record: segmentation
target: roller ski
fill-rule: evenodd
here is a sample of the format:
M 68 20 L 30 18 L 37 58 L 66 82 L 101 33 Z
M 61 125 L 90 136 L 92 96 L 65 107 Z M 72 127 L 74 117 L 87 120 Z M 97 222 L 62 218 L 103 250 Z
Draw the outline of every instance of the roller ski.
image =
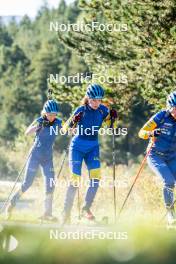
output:
M 54 223 L 58 222 L 58 221 L 57 217 L 56 217 L 52 215 L 48 215 L 45 214 L 41 215 L 38 219 L 41 223 L 50 222 Z

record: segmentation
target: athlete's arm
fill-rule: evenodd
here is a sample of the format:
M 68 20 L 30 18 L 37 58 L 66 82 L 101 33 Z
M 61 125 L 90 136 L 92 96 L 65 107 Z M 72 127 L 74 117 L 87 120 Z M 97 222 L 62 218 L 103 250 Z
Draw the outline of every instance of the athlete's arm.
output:
M 157 123 L 152 119 L 149 120 L 149 121 L 144 124 L 144 125 L 140 130 L 138 134 L 140 138 L 145 139 L 145 140 L 149 138 L 151 136 L 151 132 L 155 130 L 157 127 Z
M 28 127 L 25 132 L 25 135 L 29 135 L 34 133 L 38 131 L 42 126 L 42 120 L 43 122 L 42 118 L 37 118 L 39 119 L 34 120 Z
M 38 125 L 36 124 L 34 124 L 34 122 L 26 129 L 25 134 L 25 135 L 29 135 L 35 133 L 38 129 Z
M 138 134 L 140 138 L 144 139 L 148 139 L 150 137 L 157 137 L 161 134 L 162 130 L 160 127 L 161 123 L 162 123 L 165 116 L 167 112 L 165 111 L 167 110 L 161 110 L 161 111 L 152 116 L 148 122 L 141 128 Z

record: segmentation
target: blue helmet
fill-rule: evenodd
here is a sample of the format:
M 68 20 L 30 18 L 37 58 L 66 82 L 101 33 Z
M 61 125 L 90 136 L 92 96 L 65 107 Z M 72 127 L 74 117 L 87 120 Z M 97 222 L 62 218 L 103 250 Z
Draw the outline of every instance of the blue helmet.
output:
M 93 99 L 102 99 L 104 96 L 104 91 L 102 87 L 100 85 L 96 84 L 90 84 L 87 89 L 86 95 L 90 98 Z
M 43 112 L 46 113 L 56 113 L 56 115 L 59 111 L 59 108 L 57 102 L 54 100 L 49 100 L 47 101 L 46 101 L 43 107 Z
M 176 91 L 175 91 L 170 94 L 169 95 L 167 99 L 167 107 L 169 108 L 176 107 Z

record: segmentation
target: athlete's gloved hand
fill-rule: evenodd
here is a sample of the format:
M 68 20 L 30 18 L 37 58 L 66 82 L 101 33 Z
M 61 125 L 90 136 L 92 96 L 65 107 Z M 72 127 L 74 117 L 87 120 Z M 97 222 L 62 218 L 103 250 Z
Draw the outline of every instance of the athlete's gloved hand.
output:
M 118 115 L 116 110 L 115 109 L 111 109 L 110 112 L 110 116 L 112 120 L 113 120 L 117 119 Z
M 55 121 L 51 122 L 49 120 L 45 119 L 43 119 L 41 123 L 39 123 L 36 131 L 38 131 L 45 127 L 52 126 L 54 122 Z
M 84 112 L 79 112 L 79 113 L 74 116 L 73 115 L 72 122 L 71 120 L 72 125 L 76 124 L 81 120 L 83 113 Z
M 149 133 L 149 137 L 157 137 L 161 135 L 161 130 L 162 129 L 158 128 L 154 130 Z
M 115 109 L 111 109 L 110 112 L 110 119 L 111 121 L 110 128 L 113 128 L 114 126 L 114 124 L 118 116 L 117 111 Z
M 49 120 L 45 119 L 44 119 L 41 124 L 42 124 L 42 127 L 46 127 L 51 125 L 50 124 Z

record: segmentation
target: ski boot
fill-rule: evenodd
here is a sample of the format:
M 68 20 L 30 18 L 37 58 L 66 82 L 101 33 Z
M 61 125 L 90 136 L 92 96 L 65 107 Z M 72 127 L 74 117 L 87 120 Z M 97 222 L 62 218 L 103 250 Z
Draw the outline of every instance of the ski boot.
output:
M 12 202 L 9 202 L 5 210 L 5 220 L 9 220 L 11 218 L 12 212 L 14 208 L 14 206 L 10 203 Z
M 87 207 L 83 207 L 82 210 L 81 217 L 82 217 L 90 221 L 95 221 L 95 217 L 91 211 L 92 210 L 85 208 Z
M 47 221 L 48 222 L 57 222 L 58 220 L 55 216 L 44 214 L 38 218 L 41 222 Z
M 69 213 L 67 213 L 63 212 L 62 215 L 61 219 L 62 217 L 61 222 L 61 226 L 68 225 L 70 225 L 71 221 L 71 218 Z
M 15 207 L 22 194 L 22 192 L 20 188 L 13 196 L 8 203 L 6 208 L 5 211 L 5 215 L 6 215 L 5 219 L 8 220 L 11 218 L 12 211 Z
M 176 223 L 176 217 L 174 209 L 173 208 L 171 209 L 167 209 L 167 222 L 168 226 L 174 226 Z

